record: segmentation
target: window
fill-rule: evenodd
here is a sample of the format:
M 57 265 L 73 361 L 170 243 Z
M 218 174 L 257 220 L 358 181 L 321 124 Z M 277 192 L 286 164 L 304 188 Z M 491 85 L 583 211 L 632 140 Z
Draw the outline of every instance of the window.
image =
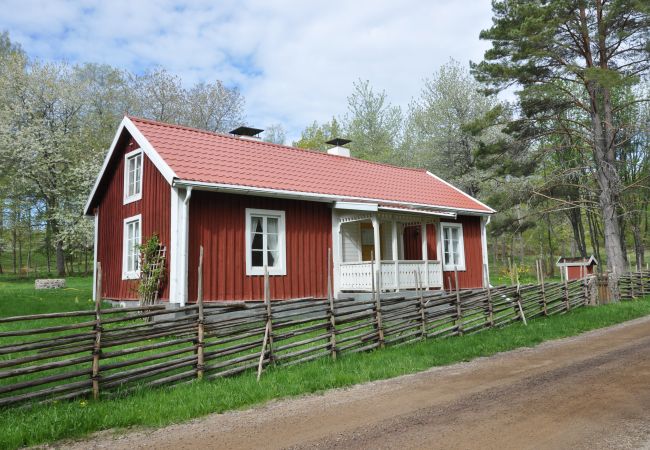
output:
M 140 258 L 140 251 L 139 247 L 141 243 L 141 215 L 137 215 L 124 220 L 123 243 L 123 256 L 122 279 L 134 279 L 139 278 L 140 274 L 139 268 Z
M 246 209 L 246 251 L 247 275 L 264 275 L 264 265 L 268 266 L 268 275 L 286 275 L 285 222 L 285 211 Z
M 463 238 L 463 231 L 462 224 L 450 223 L 441 223 L 441 234 L 443 258 L 443 269 L 451 271 L 455 269 L 461 271 L 465 270 L 465 262 Z
M 124 204 L 125 204 L 142 199 L 142 151 L 139 149 L 125 155 L 124 184 Z

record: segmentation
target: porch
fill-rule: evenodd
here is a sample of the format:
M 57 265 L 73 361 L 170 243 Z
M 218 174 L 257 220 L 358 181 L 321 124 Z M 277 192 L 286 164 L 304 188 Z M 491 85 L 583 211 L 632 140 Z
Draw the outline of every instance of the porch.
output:
M 421 289 L 442 288 L 443 275 L 441 262 L 437 260 L 392 260 L 392 261 L 379 261 L 379 286 L 382 291 L 423 288 Z M 375 288 L 372 275 L 376 263 L 363 261 L 364 262 L 340 263 L 340 290 L 345 291 L 370 292 Z
M 342 205 L 338 203 L 334 211 L 335 235 L 334 270 L 336 293 L 366 293 L 375 290 L 382 292 L 398 292 L 406 290 L 443 288 L 443 268 L 440 260 L 441 250 L 439 231 L 440 217 L 456 218 L 454 213 L 407 210 L 398 210 L 394 208 L 383 208 L 377 205 L 362 205 L 361 207 L 375 208 L 369 211 L 355 210 L 359 205 Z

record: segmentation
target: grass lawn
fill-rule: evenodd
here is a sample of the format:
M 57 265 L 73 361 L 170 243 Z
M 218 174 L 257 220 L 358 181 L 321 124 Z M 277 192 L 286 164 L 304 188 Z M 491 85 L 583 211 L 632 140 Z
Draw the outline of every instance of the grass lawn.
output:
M 326 358 L 299 365 L 267 370 L 258 384 L 252 371 L 236 377 L 156 389 L 143 389 L 128 396 L 97 401 L 81 400 L 29 407 L 0 409 L 0 448 L 12 448 L 83 436 L 98 430 L 136 426 L 158 427 L 211 413 L 247 407 L 272 399 L 324 391 L 329 389 L 421 371 L 431 367 L 449 364 L 516 348 L 535 345 L 544 341 L 573 335 L 650 314 L 650 299 L 607 305 L 596 308 L 581 308 L 564 315 L 532 320 L 526 328 L 520 322 L 502 329 L 489 330 L 479 334 L 440 340 L 430 340 L 396 348 L 392 347 L 368 353 L 344 355 L 334 362 Z M 68 282 L 69 288 L 63 291 L 34 291 L 32 282 L 9 282 L 0 280 L 0 316 L 92 308 L 89 279 L 73 278 Z

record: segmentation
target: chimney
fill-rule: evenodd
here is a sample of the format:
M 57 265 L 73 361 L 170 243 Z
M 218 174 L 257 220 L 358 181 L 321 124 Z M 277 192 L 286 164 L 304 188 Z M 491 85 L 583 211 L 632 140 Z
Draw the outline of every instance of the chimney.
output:
M 326 151 L 328 154 L 346 157 L 350 157 L 350 150 L 343 146 L 351 142 L 351 140 L 339 138 L 335 138 L 326 142 L 326 143 L 334 146 Z
M 256 140 L 260 140 L 259 134 L 265 130 L 245 126 L 241 126 L 231 131 L 230 130 L 230 134 L 237 136 L 244 139 Z

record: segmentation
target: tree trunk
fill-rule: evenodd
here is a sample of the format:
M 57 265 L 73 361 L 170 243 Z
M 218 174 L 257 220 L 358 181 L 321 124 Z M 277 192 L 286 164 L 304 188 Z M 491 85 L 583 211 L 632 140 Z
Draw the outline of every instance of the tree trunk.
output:
M 12 244 L 13 260 L 12 258 L 13 266 L 13 271 L 14 275 L 17 274 L 17 234 L 16 225 L 14 222 L 14 226 L 12 232 Z
M 65 258 L 63 246 L 63 240 L 56 240 L 56 266 L 57 272 L 59 277 L 64 277 L 66 273 L 65 262 Z
M 583 225 L 581 209 L 579 208 L 573 208 L 567 212 L 568 217 L 572 228 L 575 245 L 576 252 L 582 257 L 586 257 L 587 255 L 586 243 L 584 225 Z
M 553 245 L 553 239 L 552 241 L 553 232 L 550 218 L 550 214 L 546 214 L 547 234 L 547 239 L 549 251 L 548 256 L 549 256 L 548 261 L 547 272 L 546 270 L 548 276 L 553 277 L 555 269 L 555 262 L 553 259 L 555 251 Z
M 632 230 L 633 234 L 634 242 L 635 257 L 637 270 L 642 270 L 645 264 L 644 255 L 644 245 L 643 238 L 641 234 L 641 228 L 639 224 L 635 221 L 632 225 Z

